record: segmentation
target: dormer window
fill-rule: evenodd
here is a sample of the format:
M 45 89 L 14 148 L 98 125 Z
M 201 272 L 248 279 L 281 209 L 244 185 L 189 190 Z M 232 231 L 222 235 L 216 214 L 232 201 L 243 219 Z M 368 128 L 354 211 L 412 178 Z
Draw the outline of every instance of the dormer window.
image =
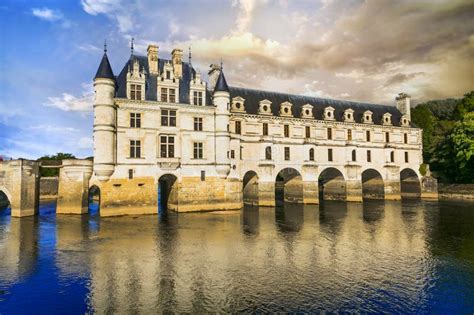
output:
M 362 122 L 365 123 L 373 123 L 372 116 L 373 113 L 372 112 L 368 110 L 363 113 Z
M 323 119 L 326 120 L 334 120 L 334 108 L 330 106 L 324 109 Z
M 409 126 L 409 121 L 406 115 L 402 115 L 401 119 L 400 120 L 400 124 L 401 126 L 405 126 L 405 127 Z
M 131 68 L 129 65 L 127 76 L 127 97 L 132 100 L 145 100 L 145 77 L 146 75 L 144 67 L 140 71 L 140 65 L 138 60 L 134 60 Z
M 294 116 L 292 114 L 292 104 L 289 102 L 282 102 L 280 106 L 280 116 L 290 117 Z
M 354 120 L 354 110 L 350 109 L 346 109 L 344 112 L 344 121 L 347 122 L 353 122 Z
M 264 115 L 270 115 L 272 114 L 271 109 L 271 101 L 265 99 L 259 102 L 259 114 Z
M 391 116 L 393 116 L 389 113 L 385 113 L 382 118 L 382 124 L 385 125 L 389 125 L 393 124 L 391 122 Z
M 245 112 L 245 108 L 244 105 L 245 99 L 239 96 L 232 98 L 232 100 L 231 111 L 236 112 Z
M 309 118 L 313 118 L 313 116 L 312 112 L 313 106 L 309 104 L 305 104 L 302 108 L 301 117 L 309 119 Z

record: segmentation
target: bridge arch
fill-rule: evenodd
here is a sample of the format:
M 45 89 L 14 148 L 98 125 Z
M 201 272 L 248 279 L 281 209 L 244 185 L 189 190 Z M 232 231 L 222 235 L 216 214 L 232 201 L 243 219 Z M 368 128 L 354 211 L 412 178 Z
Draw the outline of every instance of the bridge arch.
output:
M 100 212 L 101 197 L 101 193 L 100 188 L 96 185 L 92 185 L 89 189 L 88 193 L 88 197 L 89 205 L 88 207 L 89 213 Z
M 414 170 L 409 168 L 404 168 L 400 173 L 400 190 L 402 199 L 406 199 L 421 198 L 421 184 L 418 175 Z
M 0 211 L 7 210 L 5 209 L 11 208 L 11 203 L 12 201 L 11 196 L 8 191 L 4 187 L 0 187 Z
M 301 203 L 303 202 L 303 182 L 301 173 L 297 170 L 291 167 L 287 167 L 280 170 L 276 176 L 275 181 L 275 197 L 276 203 L 280 202 Z
M 259 191 L 258 186 L 258 181 L 259 179 L 257 173 L 254 171 L 250 170 L 245 173 L 242 181 L 243 185 L 242 189 L 243 195 L 243 200 L 244 204 L 258 205 L 258 199 L 259 201 L 258 195 Z
M 166 173 L 160 176 L 158 180 L 158 212 L 163 212 L 168 210 L 172 210 L 176 209 L 177 205 L 178 195 L 177 197 L 178 191 L 178 179 L 175 175 Z
M 338 169 L 334 167 L 328 167 L 321 172 L 318 178 L 319 190 L 319 200 L 346 200 L 346 184 L 345 179 L 343 173 Z
M 384 183 L 383 178 L 379 171 L 374 169 L 370 168 L 363 171 L 361 175 L 362 183 L 362 193 L 364 199 L 384 199 Z

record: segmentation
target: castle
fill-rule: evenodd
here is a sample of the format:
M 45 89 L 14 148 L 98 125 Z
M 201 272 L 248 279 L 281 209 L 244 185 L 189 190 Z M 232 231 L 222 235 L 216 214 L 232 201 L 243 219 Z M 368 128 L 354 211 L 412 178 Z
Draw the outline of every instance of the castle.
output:
M 160 58 L 157 46 L 149 44 L 146 57 L 132 54 L 118 75 L 114 74 L 105 51 L 94 79 L 95 96 L 94 111 L 94 164 L 90 186 L 100 193 L 101 215 L 157 213 L 158 206 L 180 212 L 239 209 L 246 203 L 272 207 L 279 200 L 317 205 L 320 199 L 358 201 L 367 198 L 398 200 L 403 196 L 418 197 L 424 194 L 419 168 L 422 163 L 422 131 L 410 123 L 410 97 L 402 93 L 396 97 L 396 106 L 389 106 L 318 98 L 228 86 L 222 66 L 211 65 L 208 84 L 188 61 L 184 63 L 182 50 L 174 49 L 169 60 Z

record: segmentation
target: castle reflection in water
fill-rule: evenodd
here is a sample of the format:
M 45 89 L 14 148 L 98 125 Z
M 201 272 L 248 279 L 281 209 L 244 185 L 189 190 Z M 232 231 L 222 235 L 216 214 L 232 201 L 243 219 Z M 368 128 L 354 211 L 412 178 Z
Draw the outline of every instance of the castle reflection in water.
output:
M 472 250 L 473 232 L 463 222 L 473 219 L 473 215 L 450 204 L 422 202 L 391 202 L 376 201 L 360 203 L 328 202 L 318 205 L 298 205 L 286 204 L 278 208 L 246 208 L 242 211 L 219 213 L 176 214 L 172 213 L 156 216 L 119 217 L 101 218 L 97 215 L 81 216 L 56 216 L 51 209 L 54 205 L 43 206 L 41 216 L 19 219 L 0 216 L 0 289 L 7 293 L 0 297 L 0 306 L 15 297 L 7 295 L 17 283 L 26 282 L 42 269 L 57 273 L 60 290 L 67 290 L 67 283 L 83 278 L 84 295 L 80 298 L 86 309 L 101 313 L 164 310 L 179 312 L 229 311 L 348 310 L 389 311 L 400 312 L 440 310 L 433 299 L 449 299 L 453 295 L 462 296 L 456 302 L 459 307 L 474 307 L 474 268 Z M 446 257 L 453 263 L 452 270 L 446 269 Z M 463 287 L 455 286 L 455 281 L 463 281 Z M 48 292 L 31 292 L 40 296 Z M 452 286 L 440 280 L 453 281 Z

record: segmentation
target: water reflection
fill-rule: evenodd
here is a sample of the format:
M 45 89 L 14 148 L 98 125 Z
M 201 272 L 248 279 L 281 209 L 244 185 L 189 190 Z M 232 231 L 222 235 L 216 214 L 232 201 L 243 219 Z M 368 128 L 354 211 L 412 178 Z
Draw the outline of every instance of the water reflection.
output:
M 454 312 L 474 310 L 474 253 L 472 224 L 474 217 L 468 206 L 438 203 L 373 201 L 361 203 L 327 202 L 312 206 L 289 204 L 274 208 L 245 207 L 242 211 L 229 212 L 177 214 L 164 212 L 159 216 L 101 218 L 96 214 L 88 216 L 55 216 L 52 206 L 43 206 L 39 218 L 1 219 L 0 224 L 0 289 L 7 293 L 0 296 L 0 313 L 7 312 L 15 306 L 28 311 L 27 301 L 18 298 L 27 294 L 46 310 L 51 310 L 51 305 L 62 304 L 56 311 L 64 311 L 71 308 L 100 313 L 122 313 L 160 311 L 198 313 L 211 312 L 345 311 L 388 312 Z M 50 288 L 46 290 L 30 290 L 39 285 Z

